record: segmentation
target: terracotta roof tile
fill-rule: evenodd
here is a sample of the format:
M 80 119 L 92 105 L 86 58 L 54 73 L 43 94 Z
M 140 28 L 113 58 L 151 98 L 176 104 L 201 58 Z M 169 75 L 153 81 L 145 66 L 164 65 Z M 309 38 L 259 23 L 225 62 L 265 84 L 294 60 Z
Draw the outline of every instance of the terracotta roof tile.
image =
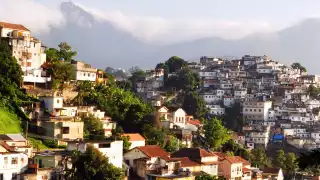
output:
M 22 25 L 20 24 L 15 24 L 4 22 L 0 22 L 0 27 L 8 28 L 16 30 L 31 31 Z
M 202 123 L 198 120 L 188 120 L 187 123 L 197 126 L 200 126 L 201 124 Z
M 136 147 L 136 148 L 143 152 L 143 153 L 149 157 L 169 157 L 170 155 L 169 153 L 164 150 L 159 146 L 155 145 L 146 145 L 148 146 L 144 146 Z
M 201 164 L 197 162 L 191 160 L 187 157 L 182 157 L 184 158 L 171 158 L 170 160 L 176 161 L 180 161 L 181 163 L 181 167 L 189 167 L 200 166 Z
M 170 156 L 175 157 L 189 157 L 191 159 L 198 159 L 204 157 L 217 156 L 213 153 L 212 153 L 200 148 L 183 148 L 175 152 Z
M 145 141 L 145 138 L 143 137 L 138 133 L 124 133 L 126 134 L 122 134 L 121 137 L 127 136 L 128 138 L 129 136 L 129 141 Z
M 228 156 L 224 158 L 226 160 L 233 164 L 234 163 L 242 163 L 244 165 L 250 165 L 250 163 L 241 157 L 239 156 Z

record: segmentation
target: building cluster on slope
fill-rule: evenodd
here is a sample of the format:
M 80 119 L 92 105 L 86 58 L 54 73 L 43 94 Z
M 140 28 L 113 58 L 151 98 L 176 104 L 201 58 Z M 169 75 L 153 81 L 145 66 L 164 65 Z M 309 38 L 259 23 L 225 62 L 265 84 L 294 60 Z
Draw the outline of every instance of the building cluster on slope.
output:
M 206 103 L 212 115 L 218 115 L 223 116 L 226 108 L 232 108 L 238 102 L 241 108 L 241 114 L 248 126 L 243 127 L 244 142 L 246 146 L 252 148 L 256 145 L 260 145 L 265 147 L 270 143 L 285 141 L 290 144 L 300 148 L 312 149 L 320 147 L 319 135 L 319 110 L 320 102 L 318 96 L 311 96 L 309 90 L 309 86 L 319 87 L 320 79 L 317 75 L 309 75 L 298 68 L 294 68 L 273 60 L 268 56 L 254 56 L 246 55 L 239 59 L 225 60 L 217 58 L 201 57 L 199 65 L 203 68 L 199 71 L 199 75 L 202 80 L 202 87 L 200 93 Z
M 152 145 L 146 145 L 145 139 L 139 134 L 121 134 L 130 139 L 130 151 L 123 153 L 123 140 L 110 140 L 92 141 L 84 138 L 84 123 L 82 119 L 91 115 L 100 120 L 103 125 L 105 138 L 112 136 L 112 131 L 117 125 L 106 113 L 93 106 L 76 106 L 66 103 L 64 96 L 44 91 L 43 95 L 38 96 L 39 102 L 21 108 L 30 119 L 28 126 L 28 137 L 51 140 L 67 147 L 65 151 L 45 151 L 41 152 L 37 149 L 33 149 L 29 141 L 20 134 L 0 134 L 0 180 L 19 179 L 62 179 L 66 169 L 73 165 L 70 161 L 70 152 L 76 150 L 83 152 L 90 146 L 97 148 L 116 167 L 122 168 L 137 175 L 137 179 L 157 179 L 194 180 L 195 176 L 203 173 L 223 177 L 227 179 L 268 179 L 272 176 L 280 180 L 284 178 L 280 169 L 270 171 L 270 169 L 260 170 L 251 166 L 249 162 L 238 156 L 232 156 L 199 148 L 192 148 L 192 139 L 197 137 L 199 131 L 202 127 L 202 123 L 188 114 L 181 108 L 164 106 L 165 96 L 157 90 L 164 86 L 164 69 L 159 68 L 146 72 L 147 76 L 137 80 L 135 85 L 137 93 L 147 101 L 152 102 L 156 108 L 155 114 L 156 122 L 160 122 L 159 126 L 170 129 L 186 147 L 170 154 L 158 146 Z M 226 108 L 232 108 L 236 103 L 240 103 L 242 108 L 242 114 L 248 123 L 243 128 L 243 133 L 237 134 L 235 141 L 250 148 L 260 145 L 266 147 L 268 143 L 285 138 L 287 142 L 298 147 L 311 149 L 320 146 L 320 129 L 317 125 L 320 105 L 320 101 L 312 98 L 306 91 L 310 85 L 320 86 L 320 77 L 307 75 L 299 70 L 279 63 L 266 56 L 245 56 L 241 59 L 227 58 L 201 57 L 200 63 L 189 63 L 188 67 L 201 77 L 202 86 L 199 90 L 199 94 L 207 104 L 210 114 L 214 116 L 224 116 Z M 47 71 L 46 48 L 40 41 L 31 35 L 31 31 L 22 25 L 0 22 L 0 37 L 6 40 L 23 71 L 23 86 L 27 89 L 50 89 L 51 79 Z M 70 61 L 75 70 L 75 81 L 89 81 L 99 83 L 105 83 L 104 72 L 92 67 L 88 64 L 78 61 Z

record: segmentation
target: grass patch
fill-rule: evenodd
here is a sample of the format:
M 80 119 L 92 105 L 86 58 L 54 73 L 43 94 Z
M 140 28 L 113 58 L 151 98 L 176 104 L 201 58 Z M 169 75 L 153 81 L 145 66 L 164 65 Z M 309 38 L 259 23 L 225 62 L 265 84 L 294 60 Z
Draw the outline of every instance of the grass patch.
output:
M 42 150 L 46 150 L 51 149 L 49 148 L 44 144 L 43 144 L 42 140 L 37 139 L 29 137 L 28 136 L 28 140 L 31 145 L 34 149 Z
M 6 108 L 0 107 L 0 134 L 8 134 L 21 133 L 22 131 L 21 125 L 20 122 L 21 122 L 17 116 L 18 115 L 16 115 L 12 113 L 8 110 Z

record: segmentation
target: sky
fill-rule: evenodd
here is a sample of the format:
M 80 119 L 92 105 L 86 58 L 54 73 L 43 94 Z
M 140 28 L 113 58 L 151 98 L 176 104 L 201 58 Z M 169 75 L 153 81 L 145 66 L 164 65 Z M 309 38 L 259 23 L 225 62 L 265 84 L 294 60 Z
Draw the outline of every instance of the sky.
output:
M 73 2 L 95 15 L 96 19 L 109 21 L 112 25 L 120 30 L 127 32 L 144 41 L 156 43 L 171 43 L 196 39 L 214 36 L 226 39 L 238 39 L 251 34 L 258 33 L 266 33 L 275 32 L 305 19 L 313 17 L 320 17 L 320 0 L 269 0 L 265 1 L 257 0 L 153 0 L 73 0 Z M 0 21 L 7 21 L 21 23 L 29 27 L 32 31 L 41 32 L 48 31 L 50 26 L 62 26 L 64 23 L 64 19 L 58 7 L 60 0 L 1 0 L 2 4 L 0 7 Z

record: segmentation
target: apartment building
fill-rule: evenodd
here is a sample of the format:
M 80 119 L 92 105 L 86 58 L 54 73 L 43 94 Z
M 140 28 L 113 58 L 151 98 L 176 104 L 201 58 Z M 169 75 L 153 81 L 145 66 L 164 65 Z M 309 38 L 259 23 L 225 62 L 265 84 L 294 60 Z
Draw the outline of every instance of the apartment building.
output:
M 18 64 L 21 66 L 23 73 L 23 79 L 24 83 L 28 84 L 29 83 L 33 85 L 48 85 L 46 84 L 52 80 L 45 71 L 40 66 L 46 62 L 46 56 L 45 51 L 46 47 L 42 45 L 41 41 L 40 41 L 31 35 L 31 31 L 22 25 L 18 24 L 14 24 L 5 22 L 0 22 L 0 38 L 8 39 L 8 42 L 12 49 L 12 55 L 18 60 Z
M 81 152 L 85 152 L 88 146 L 93 146 L 93 147 L 98 149 L 103 155 L 107 157 L 110 163 L 119 168 L 122 168 L 123 160 L 123 141 L 116 140 L 114 141 L 110 141 L 104 140 L 106 141 L 69 141 L 68 144 L 68 148 L 67 146 L 68 151 L 70 151 L 77 150 Z
M 13 151 L 26 154 L 28 157 L 32 157 L 33 155 L 33 150 L 32 146 L 29 145 L 27 140 L 20 134 L 0 134 L 0 145 L 2 145 L 6 148 L 11 151 Z
M 80 61 L 73 61 L 70 63 L 74 66 L 75 70 L 75 80 L 78 81 L 88 81 L 95 82 L 97 78 L 97 70 L 96 68 L 92 68 L 91 65 L 85 63 Z
M 242 110 L 243 116 L 249 120 L 263 121 L 267 121 L 269 116 L 268 115 L 269 111 L 272 107 L 272 101 L 251 101 L 247 102 L 244 102 L 243 104 L 243 108 Z
M 28 161 L 28 155 L 24 153 L 12 151 L 4 145 L 0 145 L 0 179 L 5 180 L 19 179 L 20 176 L 19 175 L 27 169 Z

